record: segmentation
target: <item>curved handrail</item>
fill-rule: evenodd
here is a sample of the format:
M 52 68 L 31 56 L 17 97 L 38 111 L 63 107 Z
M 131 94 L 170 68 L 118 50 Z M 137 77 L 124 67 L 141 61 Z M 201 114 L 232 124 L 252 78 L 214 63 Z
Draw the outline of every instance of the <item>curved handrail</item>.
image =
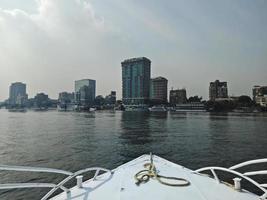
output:
M 265 163 L 267 163 L 267 158 L 263 158 L 265 159 L 260 159 L 252 160 L 244 162 L 241 163 L 233 166 L 228 169 L 232 169 L 232 170 L 240 168 L 246 166 L 254 164 Z
M 72 175 L 73 173 L 68 171 L 56 169 L 50 168 L 34 167 L 17 166 L 1 165 L 0 166 L 0 170 L 14 171 L 18 171 L 33 172 L 40 172 L 55 173 L 67 175 Z
M 93 180 L 95 180 L 95 179 L 98 175 L 100 171 L 109 172 L 111 176 L 111 171 L 107 169 L 103 168 L 93 167 L 95 168 L 88 168 L 81 170 L 78 171 L 74 173 L 74 174 L 67 177 L 59 183 L 46 194 L 41 200 L 45 200 L 49 198 L 54 192 L 67 182 L 71 179 L 74 178 L 74 177 L 89 171 L 96 171 L 95 175 L 94 176 Z
M 0 185 L 0 189 L 13 189 L 17 188 L 15 189 L 24 188 L 52 188 L 56 186 L 56 184 L 46 183 L 12 183 L 8 184 L 2 184 Z
M 228 172 L 236 175 L 245 179 L 257 187 L 265 193 L 267 193 L 267 190 L 264 188 L 258 183 L 252 179 L 246 176 L 241 173 L 227 168 L 219 167 L 204 167 L 206 168 L 202 168 L 195 171 L 199 173 L 201 172 L 209 170 L 215 172 L 214 170 L 218 170 Z M 215 177 L 216 180 L 219 181 L 219 179 Z
M 112 174 L 111 170 L 103 168 L 97 167 L 87 168 L 73 173 L 71 172 L 57 169 L 49 168 L 34 167 L 16 166 L 0 165 L 0 170 L 13 171 L 35 172 L 58 173 L 59 174 L 68 175 L 68 176 L 57 184 L 51 183 L 18 183 L 0 184 L 0 190 L 3 189 L 8 189 L 29 188 L 52 188 L 43 198 L 42 196 L 42 200 L 45 200 L 49 198 L 56 190 L 61 189 L 66 192 L 69 192 L 69 189 L 64 187 L 63 185 L 73 178 L 81 174 L 91 171 L 95 171 L 95 173 L 92 179 L 94 181 L 97 177 L 101 171 Z
M 267 170 L 263 170 L 261 171 L 257 171 L 245 172 L 244 175 L 249 176 L 262 175 L 267 175 Z
M 195 170 L 195 172 L 200 173 L 204 171 L 211 171 L 216 181 L 220 182 L 220 180 L 217 175 L 215 171 L 216 170 L 218 170 L 234 174 L 246 180 L 251 183 L 258 188 L 263 192 L 262 198 L 266 198 L 267 196 L 267 184 L 261 184 L 257 182 L 248 176 L 263 175 L 267 175 L 267 170 L 257 171 L 253 171 L 242 173 L 241 173 L 235 170 L 238 169 L 242 167 L 254 164 L 265 163 L 267 163 L 267 159 L 266 158 L 264 159 L 260 159 L 248 161 L 235 165 L 229 168 L 217 167 L 206 167 Z

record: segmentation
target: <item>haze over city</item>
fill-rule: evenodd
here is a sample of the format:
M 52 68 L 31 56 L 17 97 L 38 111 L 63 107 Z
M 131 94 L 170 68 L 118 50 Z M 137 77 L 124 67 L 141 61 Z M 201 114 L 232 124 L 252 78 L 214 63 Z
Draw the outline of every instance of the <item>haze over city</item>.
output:
M 229 85 L 229 94 L 239 95 L 244 94 L 251 95 L 253 85 L 265 85 L 267 78 L 267 1 L 263 0 L 252 1 L 248 0 L 225 1 L 209 0 L 198 1 L 194 0 L 164 1 L 130 1 L 116 0 L 112 1 L 57 0 L 24 0 L 0 0 L 0 100 L 8 99 L 8 88 L 11 82 L 21 81 L 27 84 L 27 91 L 29 96 L 33 96 L 38 92 L 45 91 L 51 98 L 57 98 L 59 91 L 74 91 L 74 80 L 85 78 L 95 79 L 97 83 L 97 94 L 107 94 L 112 90 L 116 90 L 121 97 L 121 61 L 127 58 L 143 56 L 148 57 L 151 61 L 152 77 L 163 76 L 169 79 L 169 88 L 186 88 L 189 95 L 200 95 L 207 99 L 209 82 L 218 79 L 227 81 Z

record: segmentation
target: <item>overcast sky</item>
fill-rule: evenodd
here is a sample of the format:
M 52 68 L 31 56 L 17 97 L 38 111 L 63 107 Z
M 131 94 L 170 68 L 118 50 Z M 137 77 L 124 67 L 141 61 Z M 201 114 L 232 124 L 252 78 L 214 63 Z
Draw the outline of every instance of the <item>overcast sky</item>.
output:
M 0 0 L 0 100 L 8 99 L 8 88 L 11 82 L 21 81 L 27 84 L 27 91 L 30 97 L 34 96 L 38 91 L 48 93 L 51 98 L 57 98 L 59 91 L 74 91 L 74 80 L 85 78 L 95 79 L 97 83 L 97 94 L 107 95 L 111 90 L 116 90 L 121 97 L 121 61 L 127 58 L 145 56 L 152 60 L 152 76 L 165 76 L 169 81 L 169 88 L 186 88 L 189 95 L 199 95 L 207 98 L 209 82 L 218 79 L 228 82 L 230 95 L 251 94 L 252 86 L 256 84 L 267 85 L 267 0 L 133 0 Z

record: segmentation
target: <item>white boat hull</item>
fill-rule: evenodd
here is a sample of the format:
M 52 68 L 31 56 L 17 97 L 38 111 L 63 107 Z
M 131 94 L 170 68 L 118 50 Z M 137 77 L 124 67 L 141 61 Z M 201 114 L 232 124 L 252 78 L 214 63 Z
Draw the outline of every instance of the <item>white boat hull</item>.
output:
M 57 169 L 0 165 L 0 170 L 5 170 L 31 172 L 41 172 L 63 174 L 68 176 L 58 184 L 52 183 L 18 183 L 0 184 L 0 189 L 31 188 L 52 188 L 41 200 L 46 200 L 50 198 L 53 200 L 133 200 L 137 199 L 140 200 L 179 200 L 177 199 L 186 200 L 260 200 L 267 199 L 267 184 L 259 184 L 249 176 L 262 175 L 267 175 L 267 170 L 263 171 L 254 171 L 241 173 L 236 170 L 245 166 L 263 163 L 267 163 L 267 159 L 261 159 L 244 162 L 229 168 L 217 167 L 206 167 L 194 171 L 173 163 L 157 156 L 148 155 L 144 155 L 140 157 L 120 166 L 112 171 L 98 167 L 88 168 L 75 172 L 71 172 Z M 221 181 L 217 175 L 217 171 L 226 172 L 246 180 L 263 192 L 262 197 L 243 189 L 241 185 L 240 179 L 234 178 L 235 183 L 233 187 Z M 81 174 L 88 172 L 95 172 L 93 178 L 83 182 Z M 66 183 L 73 178 L 77 178 L 77 185 L 69 189 L 65 187 Z M 213 178 L 201 173 L 205 171 L 211 171 L 214 177 Z M 52 195 L 60 188 L 63 192 L 51 198 Z M 100 175 L 99 172 L 106 172 Z
M 154 106 L 148 109 L 150 110 L 148 111 L 153 112 L 167 112 L 167 109 L 164 107 L 159 106 L 161 107 L 158 106 Z
M 190 186 L 176 187 L 161 184 L 156 179 L 151 179 L 147 182 L 139 185 L 136 185 L 134 177 L 137 172 L 144 169 L 144 164 L 150 162 L 150 158 L 149 155 L 144 155 L 113 170 L 113 174 L 106 173 L 100 176 L 95 180 L 92 179 L 82 183 L 82 188 L 75 187 L 71 189 L 69 193 L 63 193 L 56 196 L 51 200 L 64 200 L 68 199 L 75 200 L 133 200 L 175 200 L 181 199 L 182 200 L 259 200 L 259 196 L 245 191 L 239 192 L 228 186 L 208 177 L 197 173 L 182 166 L 178 165 L 156 156 L 154 156 L 153 161 L 158 171 L 158 173 L 166 176 L 177 177 L 185 179 L 190 182 Z
M 129 105 L 125 106 L 125 111 L 131 111 L 144 112 L 149 111 L 148 106 L 144 105 Z

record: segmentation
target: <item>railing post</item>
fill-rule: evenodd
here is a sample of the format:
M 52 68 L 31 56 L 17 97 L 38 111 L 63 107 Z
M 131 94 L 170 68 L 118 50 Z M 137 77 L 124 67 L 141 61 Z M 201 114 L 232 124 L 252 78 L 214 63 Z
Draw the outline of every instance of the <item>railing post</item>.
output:
M 220 181 L 214 169 L 210 169 L 214 177 L 214 179 L 218 182 L 216 183 L 220 183 Z
M 77 176 L 76 175 L 77 182 L 77 186 L 78 188 L 82 188 L 82 186 L 83 176 L 81 175 Z
M 93 178 L 93 180 L 96 180 L 96 178 L 98 175 L 100 171 L 101 170 L 97 169 Z
M 267 192 L 266 192 L 259 198 L 262 200 L 266 200 L 267 198 Z
M 234 186 L 235 190 L 240 191 L 241 189 L 241 180 L 243 179 L 239 178 L 235 178 L 233 180 L 234 182 Z

